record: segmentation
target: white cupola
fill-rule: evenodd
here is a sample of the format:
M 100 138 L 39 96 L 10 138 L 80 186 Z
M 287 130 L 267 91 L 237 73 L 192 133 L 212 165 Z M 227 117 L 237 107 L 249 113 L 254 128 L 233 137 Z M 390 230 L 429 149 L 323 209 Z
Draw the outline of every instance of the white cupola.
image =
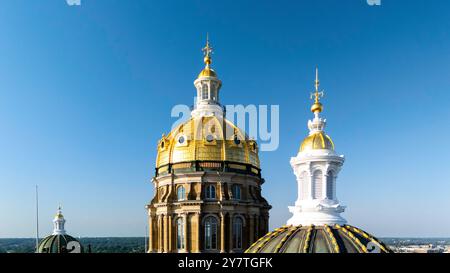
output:
M 308 121 L 309 134 L 303 141 L 296 157 L 292 157 L 290 162 L 297 180 L 298 190 L 298 196 L 294 206 L 289 207 L 290 212 L 294 215 L 288 220 L 287 224 L 296 226 L 303 225 L 332 225 L 336 224 L 343 225 L 347 221 L 339 215 L 344 211 L 345 207 L 341 206 L 336 196 L 336 182 L 338 174 L 344 162 L 344 156 L 336 153 L 334 149 L 334 144 L 330 137 L 324 133 L 326 120 L 321 118 L 319 114 L 323 111 L 323 106 L 320 102 L 320 98 L 323 97 L 323 91 L 319 91 L 319 84 L 318 69 L 316 69 L 315 92 L 311 94 L 311 98 L 315 100 L 311 108 L 314 115 L 314 119 Z
M 221 87 L 222 83 L 218 78 L 216 73 L 211 67 L 212 60 L 211 56 L 213 52 L 213 49 L 210 45 L 208 37 L 207 38 L 206 46 L 203 48 L 205 68 L 201 71 L 197 78 L 194 82 L 197 92 L 196 102 L 192 111 L 191 114 L 193 117 L 204 116 L 223 116 L 223 109 L 219 101 L 219 91 Z
M 58 209 L 57 213 L 55 216 L 54 221 L 53 219 L 54 229 L 52 235 L 65 235 L 66 233 L 64 226 L 66 221 L 62 213 L 61 206 L 59 206 Z

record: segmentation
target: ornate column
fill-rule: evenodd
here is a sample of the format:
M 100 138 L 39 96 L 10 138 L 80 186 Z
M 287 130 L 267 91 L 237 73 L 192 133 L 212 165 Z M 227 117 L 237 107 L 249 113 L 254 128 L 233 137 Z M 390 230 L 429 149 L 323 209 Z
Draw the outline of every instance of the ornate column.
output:
M 225 212 L 221 212 L 220 215 L 220 251 L 221 253 L 225 253 L 225 231 L 226 233 L 225 227 L 225 223 L 226 219 L 225 216 Z
M 248 242 L 250 246 L 252 244 L 256 241 L 255 236 L 255 231 L 254 227 L 255 217 L 254 215 L 249 215 L 249 219 L 248 234 Z
M 158 252 L 162 253 L 163 251 L 163 221 L 161 213 L 159 216 L 158 214 Z
M 333 173 L 333 175 L 334 175 L 332 180 L 333 186 L 333 200 L 336 200 L 337 198 L 336 186 L 338 185 L 336 185 L 337 181 L 337 175 Z
M 224 194 L 223 189 L 224 191 L 223 185 L 220 181 L 217 185 L 218 190 L 217 191 L 217 196 L 219 200 L 220 201 L 224 200 Z
M 268 233 L 269 231 L 269 215 L 267 211 L 265 214 L 265 221 L 264 230 L 264 234 Z
M 168 251 L 169 232 L 168 227 L 169 226 L 168 219 L 168 215 L 166 214 L 163 215 L 164 224 L 163 233 L 164 231 L 163 240 L 163 252 L 167 253 Z
M 189 225 L 188 220 L 188 213 L 183 213 L 184 230 L 184 251 L 187 252 L 188 252 L 188 229 Z
M 230 211 L 229 213 L 229 253 L 231 253 L 233 249 L 233 215 Z
M 323 185 L 322 190 L 322 199 L 328 199 L 328 194 L 327 192 L 329 180 L 328 179 L 328 173 L 327 171 L 323 171 L 322 184 Z M 326 170 L 329 168 L 324 169 Z
M 201 232 L 201 219 L 200 217 L 201 213 L 199 212 L 195 212 L 194 217 L 196 225 L 196 232 L 195 237 L 193 233 L 192 235 L 193 243 L 194 243 L 192 247 L 192 252 L 194 252 L 199 253 L 200 251 Z
M 172 252 L 173 248 L 173 227 L 172 214 L 168 214 L 168 246 L 167 251 L 168 253 Z
M 256 240 L 260 238 L 261 234 L 259 228 L 260 224 L 259 226 L 260 222 L 260 217 L 259 215 L 255 215 L 255 238 Z
M 153 228 L 153 218 L 150 214 L 148 224 L 149 228 L 148 241 L 148 246 L 147 253 L 150 253 L 154 251 L 153 247 L 154 243 L 153 244 L 154 239 Z
M 295 173 L 297 181 L 297 199 L 296 203 L 300 203 L 303 198 L 302 192 L 304 191 L 302 183 L 305 184 L 305 180 L 307 179 L 307 176 L 305 175 Z
M 314 198 L 314 185 L 313 187 L 314 180 L 314 176 L 313 171 L 311 174 L 311 171 L 310 171 L 308 187 L 309 187 L 309 196 L 308 196 L 310 200 L 313 200 Z

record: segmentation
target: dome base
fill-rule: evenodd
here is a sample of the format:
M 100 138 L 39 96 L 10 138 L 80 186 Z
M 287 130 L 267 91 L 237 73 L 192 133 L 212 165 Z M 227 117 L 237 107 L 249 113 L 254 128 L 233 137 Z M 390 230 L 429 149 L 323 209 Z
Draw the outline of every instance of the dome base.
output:
M 342 217 L 340 215 L 345 209 L 345 207 L 338 204 L 333 205 L 329 206 L 325 206 L 319 203 L 314 206 L 306 206 L 298 205 L 289 207 L 289 211 L 294 214 L 287 222 L 288 225 L 298 226 L 301 225 L 333 225 L 337 224 L 342 225 L 348 222 Z
M 347 221 L 337 213 L 335 214 L 319 212 L 301 212 L 303 213 L 294 214 L 287 222 L 288 225 L 296 226 L 307 225 L 332 225 L 336 224 L 343 225 L 347 223 Z M 293 208 L 295 209 L 295 207 L 290 207 L 290 209 Z

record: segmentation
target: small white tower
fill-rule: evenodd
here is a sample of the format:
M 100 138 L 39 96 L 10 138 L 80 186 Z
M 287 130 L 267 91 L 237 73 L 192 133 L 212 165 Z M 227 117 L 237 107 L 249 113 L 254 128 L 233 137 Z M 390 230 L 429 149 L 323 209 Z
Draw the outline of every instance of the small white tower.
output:
M 310 110 L 314 113 L 314 119 L 308 121 L 309 135 L 303 141 L 296 157 L 292 157 L 290 162 L 297 179 L 298 187 L 298 197 L 295 206 L 290 206 L 289 209 L 294 215 L 288 220 L 287 224 L 296 226 L 303 225 L 332 225 L 337 224 L 342 225 L 346 223 L 346 220 L 340 216 L 346 207 L 340 205 L 336 195 L 336 182 L 337 176 L 344 162 L 344 156 L 336 153 L 334 149 L 334 145 L 331 138 L 323 132 L 327 121 L 319 116 L 323 109 L 320 99 L 323 95 L 323 91 L 319 91 L 319 86 L 318 69 L 316 69 L 315 91 L 310 98 L 315 100 Z
M 66 233 L 64 226 L 65 222 L 66 222 L 62 213 L 61 206 L 59 206 L 58 209 L 57 213 L 55 216 L 54 221 L 53 219 L 54 229 L 52 235 L 65 235 Z
M 216 73 L 210 66 L 212 62 L 211 56 L 213 49 L 210 45 L 208 37 L 207 38 L 206 45 L 203 49 L 204 55 L 205 55 L 204 59 L 205 67 L 200 73 L 194 83 L 197 90 L 197 99 L 195 104 L 194 109 L 191 113 L 192 117 L 207 116 L 213 116 L 223 117 L 223 109 L 219 102 L 219 91 L 221 87 L 222 83 L 218 78 Z

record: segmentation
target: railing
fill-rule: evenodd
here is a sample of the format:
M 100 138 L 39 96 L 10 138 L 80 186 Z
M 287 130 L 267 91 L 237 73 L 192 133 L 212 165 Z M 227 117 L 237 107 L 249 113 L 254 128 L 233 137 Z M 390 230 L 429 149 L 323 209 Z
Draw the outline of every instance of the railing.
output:
M 180 173 L 199 172 L 203 171 L 208 172 L 223 172 L 238 173 L 256 176 L 261 178 L 261 170 L 253 165 L 235 162 L 227 161 L 190 161 L 188 162 L 172 163 L 161 166 L 155 169 L 155 176 L 166 175 L 172 173 Z

